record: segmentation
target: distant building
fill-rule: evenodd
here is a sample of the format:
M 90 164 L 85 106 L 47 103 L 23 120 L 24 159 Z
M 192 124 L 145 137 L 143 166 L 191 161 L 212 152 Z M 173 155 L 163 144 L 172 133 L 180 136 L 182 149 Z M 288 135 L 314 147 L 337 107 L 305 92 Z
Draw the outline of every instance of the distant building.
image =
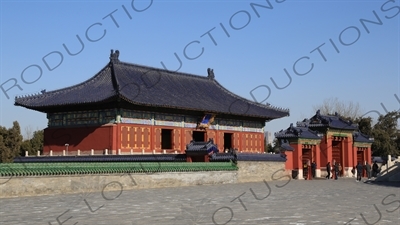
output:
M 269 144 L 273 145 L 274 136 L 273 138 L 272 133 L 273 132 L 267 131 L 265 133 L 265 140 L 267 145 Z
M 327 174 L 326 165 L 329 161 L 333 167 L 334 162 L 339 163 L 343 169 L 339 175 L 352 177 L 351 169 L 359 162 L 363 164 L 367 162 L 371 165 L 371 146 L 373 142 L 373 138 L 359 132 L 358 125 L 354 124 L 350 121 L 343 120 L 338 114 L 332 115 L 321 115 L 319 109 L 314 116 L 297 123 L 297 127 L 291 124 L 289 128 L 276 133 L 274 137 L 278 138 L 279 142 L 288 144 L 295 150 L 283 152 L 287 157 L 286 166 L 286 170 L 298 171 L 298 178 L 303 179 L 303 166 L 316 161 L 316 177 L 323 177 Z
M 119 51 L 111 51 L 110 62 L 91 78 L 79 84 L 53 91 L 47 91 L 31 96 L 23 96 L 15 98 L 15 105 L 20 106 L 47 114 L 48 126 L 44 131 L 44 143 L 43 154 L 49 154 L 50 150 L 58 154 L 65 149 L 71 154 L 78 151 L 84 152 L 94 150 L 96 155 L 108 149 L 112 155 L 117 152 L 126 153 L 133 152 L 139 154 L 143 152 L 152 153 L 174 152 L 183 153 L 191 140 L 203 142 L 213 139 L 220 153 L 232 147 L 244 152 L 264 152 L 264 130 L 265 122 L 284 117 L 289 115 L 289 110 L 274 107 L 250 101 L 231 92 L 218 83 L 215 79 L 213 69 L 208 69 L 208 76 L 201 76 L 118 61 Z

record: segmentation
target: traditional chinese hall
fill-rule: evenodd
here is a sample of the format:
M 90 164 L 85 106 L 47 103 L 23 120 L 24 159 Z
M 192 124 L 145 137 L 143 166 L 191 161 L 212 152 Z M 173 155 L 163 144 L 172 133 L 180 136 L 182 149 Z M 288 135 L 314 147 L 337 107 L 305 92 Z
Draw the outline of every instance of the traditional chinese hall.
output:
M 187 146 L 192 140 L 205 142 L 211 139 L 218 147 L 219 152 L 234 148 L 242 152 L 264 153 L 264 129 L 266 122 L 284 117 L 289 116 L 289 110 L 258 103 L 243 98 L 233 93 L 218 83 L 213 70 L 208 68 L 206 76 L 172 71 L 119 61 L 119 51 L 111 50 L 110 61 L 91 78 L 78 84 L 53 91 L 43 91 L 37 94 L 28 96 L 20 96 L 15 98 L 15 105 L 47 114 L 48 126 L 44 131 L 44 140 L 43 155 L 51 153 L 59 155 L 66 150 L 72 155 L 76 155 L 76 151 L 86 155 L 90 152 L 102 155 L 106 149 L 110 154 L 174 153 L 183 153 Z M 86 73 L 81 77 L 88 77 Z

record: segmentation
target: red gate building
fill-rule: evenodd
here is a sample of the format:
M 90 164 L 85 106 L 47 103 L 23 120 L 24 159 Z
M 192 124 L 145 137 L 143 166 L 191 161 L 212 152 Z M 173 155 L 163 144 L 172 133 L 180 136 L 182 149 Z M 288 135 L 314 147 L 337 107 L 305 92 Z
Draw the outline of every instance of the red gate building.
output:
M 332 115 L 321 115 L 319 109 L 314 116 L 301 122 L 298 122 L 295 128 L 291 123 L 290 127 L 285 130 L 275 133 L 275 137 L 281 142 L 287 142 L 294 150 L 285 152 L 287 158 L 286 165 L 286 170 L 296 171 L 299 179 L 303 179 L 303 169 L 306 162 L 316 162 L 316 177 L 325 177 L 327 173 L 326 169 L 326 165 L 329 161 L 332 166 L 337 162 L 342 167 L 341 176 L 353 176 L 351 171 L 358 162 L 363 163 L 367 162 L 371 165 L 371 147 L 373 139 L 358 131 L 358 126 L 349 121 L 345 121 L 338 114 Z

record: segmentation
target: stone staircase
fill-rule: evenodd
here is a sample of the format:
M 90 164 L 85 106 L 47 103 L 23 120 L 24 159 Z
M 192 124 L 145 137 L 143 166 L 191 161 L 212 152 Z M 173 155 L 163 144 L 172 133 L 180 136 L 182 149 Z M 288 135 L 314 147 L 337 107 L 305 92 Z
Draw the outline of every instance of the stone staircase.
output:
M 389 158 L 387 166 L 384 166 L 387 168 L 383 168 L 382 166 L 381 174 L 375 179 L 375 181 L 380 182 L 400 182 L 400 162 L 399 157 L 393 162 L 392 163 L 391 158 L 389 155 Z

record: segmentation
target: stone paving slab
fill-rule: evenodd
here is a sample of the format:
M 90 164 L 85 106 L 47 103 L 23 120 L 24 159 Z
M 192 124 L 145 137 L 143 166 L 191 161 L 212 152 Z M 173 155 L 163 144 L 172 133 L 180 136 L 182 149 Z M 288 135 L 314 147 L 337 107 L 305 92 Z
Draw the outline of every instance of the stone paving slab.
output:
M 156 224 L 169 225 L 208 224 L 292 224 L 296 225 L 319 224 L 400 224 L 400 183 L 393 183 L 381 185 L 371 183 L 357 182 L 353 179 L 345 178 L 337 180 L 283 180 L 267 182 L 169 188 L 145 189 L 128 191 L 124 190 L 112 192 L 94 193 L 0 199 L 0 224 L 10 225 L 35 224 L 65 225 L 76 224 L 116 224 L 127 225 Z

